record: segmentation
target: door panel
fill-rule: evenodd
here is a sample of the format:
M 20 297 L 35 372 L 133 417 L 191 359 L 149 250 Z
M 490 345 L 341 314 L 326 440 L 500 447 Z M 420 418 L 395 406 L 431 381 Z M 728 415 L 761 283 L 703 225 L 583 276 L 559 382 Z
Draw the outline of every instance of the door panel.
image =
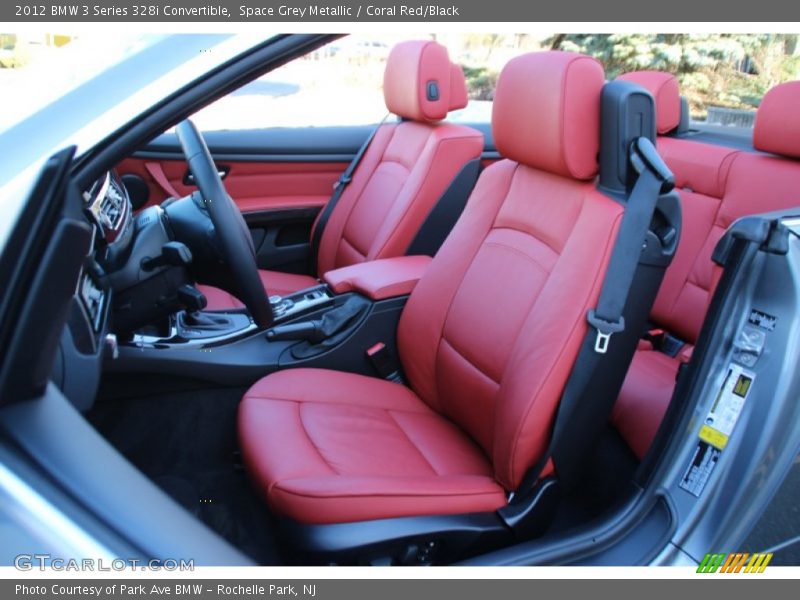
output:
M 351 127 L 326 127 L 280 128 L 261 130 L 234 130 L 203 132 L 211 154 L 221 169 L 227 171 L 224 181 L 230 195 L 244 212 L 272 210 L 299 207 L 322 207 L 331 195 L 333 185 L 372 130 L 374 126 L 355 126 Z M 164 133 L 118 165 L 119 175 L 134 174 L 144 179 L 149 192 L 148 204 L 156 204 L 175 192 L 183 196 L 195 190 L 186 179 L 187 169 L 177 137 L 174 133 Z M 154 176 L 152 170 L 155 165 L 165 177 Z
M 347 166 L 347 162 L 241 162 L 217 160 L 220 170 L 228 171 L 224 181 L 226 189 L 243 213 L 301 207 L 321 207 L 326 203 L 332 192 L 333 185 Z M 191 194 L 196 188 L 186 183 L 187 167 L 184 160 L 141 158 L 135 156 L 124 160 L 116 167 L 121 176 L 138 175 L 146 183 L 149 193 L 146 205 L 158 204 L 175 192 L 180 196 Z M 152 169 L 159 169 L 169 184 L 169 190 L 152 175 Z
M 256 250 L 257 263 L 259 268 L 292 273 L 308 273 L 310 263 L 310 240 L 312 226 L 320 210 L 317 206 L 309 208 L 297 208 L 244 213 L 245 220 L 251 232 Z
M 319 212 L 331 196 L 334 184 L 372 130 L 372 126 L 338 127 L 205 132 L 204 136 L 217 165 L 225 174 L 224 181 L 225 187 L 244 215 L 254 240 L 259 267 L 287 272 L 307 273 L 310 265 L 310 237 L 313 224 Z M 167 132 L 118 165 L 118 172 L 128 183 L 132 177 L 138 177 L 138 186 L 146 196 L 145 205 L 158 204 L 169 196 L 190 194 L 196 189 L 187 178 L 188 171 L 176 136 Z
M 288 272 L 307 273 L 310 265 L 310 235 L 315 219 L 332 194 L 334 184 L 372 131 L 374 126 L 360 126 L 284 128 L 203 132 L 204 137 L 218 167 L 225 172 L 224 185 L 244 215 L 254 239 L 259 267 Z M 187 179 L 188 172 L 177 137 L 174 133 L 165 133 L 119 164 L 117 169 L 134 197 L 136 188 L 143 206 L 158 204 L 168 197 L 188 195 L 196 189 Z M 486 166 L 498 158 L 488 124 L 469 124 L 484 133 L 486 141 L 482 163 Z
M 306 273 L 310 262 L 310 235 L 314 220 L 329 198 L 335 182 L 348 163 L 336 162 L 251 162 L 217 161 L 218 167 L 227 173 L 223 180 L 226 188 L 245 217 L 251 232 L 257 252 L 257 263 L 260 268 L 273 269 L 289 272 Z M 139 176 L 147 188 L 148 194 L 145 206 L 158 204 L 170 196 L 183 197 L 197 189 L 188 183 L 186 164 L 183 160 L 143 158 L 134 157 L 122 161 L 117 168 L 127 186 L 131 176 Z

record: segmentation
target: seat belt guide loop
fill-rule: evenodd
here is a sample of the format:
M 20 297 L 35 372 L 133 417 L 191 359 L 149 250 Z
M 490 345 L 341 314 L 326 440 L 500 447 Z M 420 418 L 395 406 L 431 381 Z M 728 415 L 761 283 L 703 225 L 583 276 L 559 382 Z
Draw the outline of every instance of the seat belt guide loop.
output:
M 342 176 L 334 183 L 333 188 L 335 190 L 341 187 L 348 185 L 352 181 L 352 177 L 346 174 L 342 174 Z
M 654 145 L 647 137 L 641 136 L 632 142 L 630 152 L 630 160 L 632 165 L 640 176 L 646 170 L 652 173 L 661 183 L 661 188 L 660 193 L 664 194 L 672 191 L 675 185 L 674 175 L 658 153 Z

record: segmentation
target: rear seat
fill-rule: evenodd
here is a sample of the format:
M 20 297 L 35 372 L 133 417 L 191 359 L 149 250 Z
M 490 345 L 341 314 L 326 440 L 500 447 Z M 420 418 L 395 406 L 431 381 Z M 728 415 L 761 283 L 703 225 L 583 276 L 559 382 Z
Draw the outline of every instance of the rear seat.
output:
M 677 80 L 670 74 L 647 71 L 627 74 L 620 78 L 643 86 L 651 92 L 656 101 L 659 152 L 675 175 L 683 213 L 682 233 L 676 256 L 667 271 L 651 313 L 652 323 L 685 343 L 675 357 L 654 349 L 650 342 L 641 341 L 611 416 L 611 422 L 638 457 L 642 458 L 652 442 L 671 398 L 680 364 L 689 361 L 721 270 L 711 260 L 712 251 L 728 227 L 737 219 L 747 215 L 800 206 L 800 148 L 800 81 L 775 86 L 764 98 L 758 110 L 754 131 L 754 147 L 761 152 L 746 152 L 668 135 L 677 129 L 680 119 L 680 96 Z

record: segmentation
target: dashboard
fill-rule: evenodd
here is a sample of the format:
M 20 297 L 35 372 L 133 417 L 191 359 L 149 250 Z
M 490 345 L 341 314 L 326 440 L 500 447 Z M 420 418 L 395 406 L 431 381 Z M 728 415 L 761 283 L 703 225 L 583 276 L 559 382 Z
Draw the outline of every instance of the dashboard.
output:
M 92 246 L 84 260 L 59 346 L 59 350 L 54 367 L 52 379 L 79 409 L 86 409 L 92 404 L 99 381 L 104 355 L 116 341 L 110 331 L 113 294 L 108 274 L 126 262 L 134 232 L 134 215 L 127 191 L 115 172 L 109 170 L 82 193 L 84 215 L 93 228 Z
M 86 189 L 79 192 L 82 216 L 91 227 L 91 243 L 83 256 L 60 342 L 52 379 L 80 410 L 91 407 L 98 388 L 105 359 L 115 357 L 117 352 L 117 335 L 121 344 L 129 344 L 142 328 L 161 331 L 178 311 L 184 308 L 184 299 L 180 292 L 194 283 L 188 265 L 192 258 L 188 248 L 173 261 L 169 250 L 175 247 L 173 227 L 163 206 L 144 207 L 136 215 L 127 189 L 115 171 L 107 171 Z
M 91 188 L 82 194 L 87 205 L 87 211 L 100 231 L 102 238 L 106 244 L 111 244 L 129 232 L 132 226 L 132 206 L 126 188 L 115 171 L 108 171 L 90 187 Z
M 108 171 L 83 193 L 87 214 L 93 222 L 95 230 L 95 239 L 93 253 L 87 260 L 79 280 L 77 291 L 77 297 L 83 308 L 94 332 L 98 335 L 104 330 L 108 312 L 110 291 L 102 283 L 104 275 L 110 270 L 114 270 L 123 259 L 133 233 L 133 215 L 132 206 L 126 189 L 115 171 Z

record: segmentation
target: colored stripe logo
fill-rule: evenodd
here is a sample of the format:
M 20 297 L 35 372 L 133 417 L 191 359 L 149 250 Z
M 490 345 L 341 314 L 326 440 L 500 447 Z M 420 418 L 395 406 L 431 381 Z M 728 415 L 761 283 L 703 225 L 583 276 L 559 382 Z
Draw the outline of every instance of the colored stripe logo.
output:
M 715 554 L 709 552 L 703 559 L 697 569 L 696 573 L 763 573 L 773 556 L 773 553 L 731 553 L 727 554 L 719 553 Z

